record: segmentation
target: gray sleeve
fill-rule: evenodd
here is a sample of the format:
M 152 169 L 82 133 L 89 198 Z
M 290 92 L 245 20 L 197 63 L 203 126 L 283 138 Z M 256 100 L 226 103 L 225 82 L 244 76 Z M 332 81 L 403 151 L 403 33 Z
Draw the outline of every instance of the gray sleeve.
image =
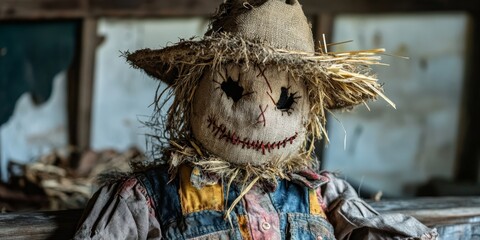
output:
M 161 239 L 161 233 L 160 226 L 155 216 L 155 212 L 143 186 L 134 177 L 123 182 L 107 185 L 98 190 L 91 199 L 84 213 L 74 239 Z
M 430 239 L 437 239 L 438 235 L 435 229 L 430 229 L 412 217 L 401 214 L 380 214 L 359 198 L 355 190 L 345 181 L 340 179 L 329 173 L 324 173 L 330 180 L 323 188 L 322 194 L 327 208 L 327 217 L 334 227 L 336 238 L 340 240 L 349 239 L 370 239 L 374 240 L 393 239 L 425 240 Z

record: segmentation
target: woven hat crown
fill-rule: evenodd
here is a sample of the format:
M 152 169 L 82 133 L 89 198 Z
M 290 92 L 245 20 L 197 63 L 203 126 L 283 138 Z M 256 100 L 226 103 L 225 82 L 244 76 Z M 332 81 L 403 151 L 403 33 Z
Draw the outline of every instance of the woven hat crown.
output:
M 309 52 L 314 52 L 314 43 L 311 28 L 299 2 L 296 0 L 259 0 L 248 2 L 244 0 L 231 0 L 221 5 L 218 15 L 213 18 L 211 25 L 211 29 L 205 35 L 209 35 L 216 32 L 224 32 L 239 36 L 245 39 L 250 40 L 264 42 L 269 45 L 276 48 L 296 51 Z

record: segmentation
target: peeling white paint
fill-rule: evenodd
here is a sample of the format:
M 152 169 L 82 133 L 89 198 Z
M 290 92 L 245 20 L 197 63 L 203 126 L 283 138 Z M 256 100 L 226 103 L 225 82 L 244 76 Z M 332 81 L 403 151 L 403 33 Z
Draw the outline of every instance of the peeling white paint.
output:
M 55 149 L 65 148 L 68 143 L 67 110 L 66 112 L 66 76 L 65 72 L 61 72 L 54 77 L 53 87 L 51 97 L 43 104 L 36 106 L 32 100 L 30 93 L 24 93 L 18 100 L 15 106 L 15 109 L 10 119 L 0 127 L 0 168 L 3 181 L 7 180 L 7 169 L 8 161 L 12 160 L 21 163 L 26 163 L 31 161 L 42 155 L 50 152 Z

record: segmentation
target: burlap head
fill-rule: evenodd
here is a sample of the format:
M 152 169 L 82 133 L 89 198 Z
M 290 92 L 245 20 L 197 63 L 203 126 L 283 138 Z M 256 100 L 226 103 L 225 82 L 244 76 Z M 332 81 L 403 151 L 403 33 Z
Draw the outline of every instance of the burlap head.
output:
M 231 163 L 242 165 L 249 164 L 255 166 L 275 163 L 279 165 L 302 152 L 306 135 L 306 126 L 309 116 L 308 112 L 310 107 L 306 89 L 303 81 L 297 81 L 285 71 L 279 71 L 275 68 L 252 68 L 245 70 L 240 66 L 231 64 L 218 69 L 208 69 L 199 84 L 192 102 L 192 113 L 190 121 L 194 137 L 209 151 Z

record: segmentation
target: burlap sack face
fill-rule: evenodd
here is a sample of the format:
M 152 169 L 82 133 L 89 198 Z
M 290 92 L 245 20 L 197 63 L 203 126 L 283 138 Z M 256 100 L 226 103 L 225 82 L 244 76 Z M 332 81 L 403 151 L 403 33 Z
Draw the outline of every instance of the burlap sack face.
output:
M 210 70 L 204 73 L 193 100 L 191 124 L 194 137 L 210 152 L 231 163 L 242 164 L 261 165 L 274 160 L 283 159 L 300 152 L 306 135 L 305 125 L 307 120 L 309 105 L 306 89 L 303 82 L 294 80 L 287 72 L 280 72 L 275 69 L 260 69 L 256 67 L 251 67 L 246 71 L 241 70 L 238 66 L 230 65 L 214 71 Z

